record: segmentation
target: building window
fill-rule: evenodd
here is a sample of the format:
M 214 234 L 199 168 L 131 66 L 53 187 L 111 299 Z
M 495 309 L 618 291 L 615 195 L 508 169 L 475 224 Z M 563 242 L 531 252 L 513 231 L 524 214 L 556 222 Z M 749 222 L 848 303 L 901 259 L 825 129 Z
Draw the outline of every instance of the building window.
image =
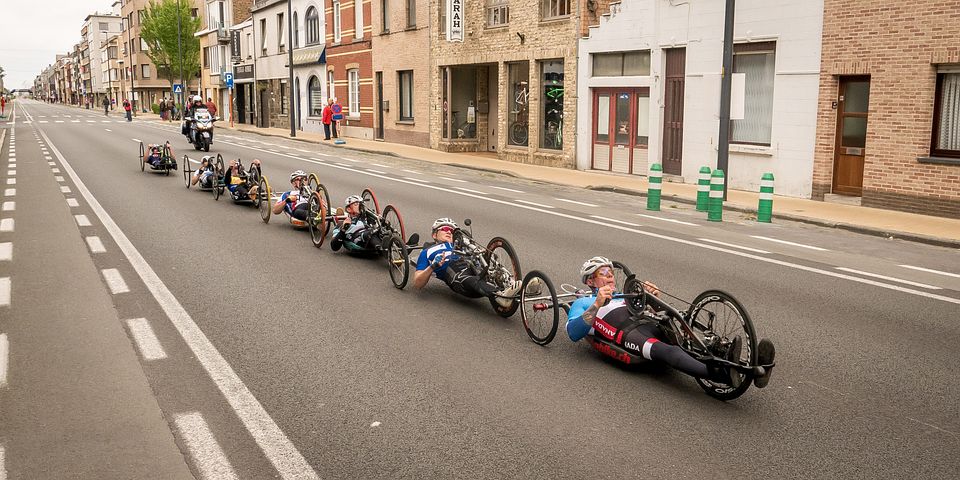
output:
M 650 76 L 650 51 L 630 51 L 628 52 L 598 53 L 592 54 L 592 76 L 596 77 L 609 76 Z
M 637 95 L 637 110 L 636 114 L 637 120 L 637 130 L 636 134 L 635 145 L 649 145 L 649 114 L 650 104 L 649 91 L 646 93 L 641 93 Z
M 109 24 L 106 22 L 98 22 L 98 27 L 101 32 L 105 32 L 109 31 Z
M 140 41 L 140 51 L 145 52 L 146 52 L 150 49 L 149 48 L 146 42 L 141 38 Z
M 744 118 L 740 120 L 731 120 L 730 142 L 760 145 L 771 145 L 773 98 L 775 70 L 775 42 L 760 42 L 762 43 L 740 44 L 734 46 L 733 72 L 745 74 Z
M 446 36 L 447 26 L 447 16 L 448 0 L 440 0 L 439 17 L 439 30 L 441 38 Z
M 486 27 L 496 27 L 508 25 L 509 21 L 509 0 L 491 0 L 487 2 L 486 11 Z
M 281 54 L 286 52 L 285 43 L 285 34 L 284 13 L 277 13 L 278 37 L 278 52 Z
M 361 0 L 355 0 L 354 4 L 355 24 L 355 39 L 363 39 L 364 29 L 363 4 Z
M 350 117 L 360 117 L 360 96 L 359 73 L 358 69 L 351 69 L 347 71 L 348 73 L 348 113 Z
M 541 103 L 542 107 L 541 138 L 541 148 L 562 150 L 563 116 L 564 82 L 563 60 L 541 61 Z
M 335 78 L 334 71 L 328 71 L 328 98 L 336 98 L 335 91 Z
M 389 0 L 380 0 L 381 6 L 380 10 L 381 14 L 381 32 L 384 33 L 389 32 L 390 17 L 389 16 Z
M 406 14 L 407 20 L 407 28 L 416 28 L 416 0 L 406 0 L 406 10 L 407 10 Z
M 339 0 L 334 0 L 332 10 L 333 10 L 334 36 L 334 43 L 340 43 L 342 38 L 341 21 L 341 5 Z
M 954 72 L 941 72 L 937 74 L 937 81 L 935 98 L 932 155 L 939 156 L 960 158 L 960 71 Z
M 570 0 L 541 0 L 542 8 L 542 19 L 549 19 L 561 17 L 569 15 L 570 11 Z
M 413 102 L 413 92 L 414 86 L 413 79 L 414 71 L 398 71 L 399 83 L 399 92 L 400 96 L 399 101 L 400 109 L 400 113 L 399 117 L 401 121 L 414 121 Z
M 261 54 L 266 56 L 267 52 L 267 30 L 266 19 L 261 19 L 260 23 L 261 39 Z
M 320 27 L 318 11 L 315 7 L 310 7 L 307 11 L 305 22 L 306 24 L 306 45 L 312 45 L 320 43 Z
M 529 62 L 524 62 L 508 63 L 509 89 L 509 96 L 508 103 L 510 107 L 508 111 L 508 144 L 518 146 L 528 146 L 529 130 Z
M 293 11 L 292 22 L 293 20 L 293 44 L 294 48 L 299 48 L 299 34 L 298 13 Z
M 150 68 L 148 64 L 142 64 L 141 67 L 141 74 L 142 78 L 146 79 L 151 78 Z
M 281 80 L 279 89 L 280 115 L 286 115 L 288 110 L 287 99 L 287 89 L 288 85 L 286 80 Z
M 322 94 L 322 84 L 318 77 L 314 76 L 311 76 L 308 82 L 308 93 L 309 115 L 313 117 L 321 117 L 324 106 L 324 100 Z

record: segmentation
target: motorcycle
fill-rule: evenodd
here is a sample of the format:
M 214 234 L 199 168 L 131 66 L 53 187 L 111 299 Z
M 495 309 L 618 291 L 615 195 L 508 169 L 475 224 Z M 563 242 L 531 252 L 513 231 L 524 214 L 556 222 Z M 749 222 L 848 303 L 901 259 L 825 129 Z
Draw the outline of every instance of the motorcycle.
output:
M 208 152 L 213 142 L 213 134 L 214 124 L 219 118 L 212 116 L 207 109 L 201 108 L 195 111 L 193 117 L 184 117 L 184 121 L 189 123 L 188 131 L 186 135 L 189 142 L 193 144 L 196 150 L 203 150 Z

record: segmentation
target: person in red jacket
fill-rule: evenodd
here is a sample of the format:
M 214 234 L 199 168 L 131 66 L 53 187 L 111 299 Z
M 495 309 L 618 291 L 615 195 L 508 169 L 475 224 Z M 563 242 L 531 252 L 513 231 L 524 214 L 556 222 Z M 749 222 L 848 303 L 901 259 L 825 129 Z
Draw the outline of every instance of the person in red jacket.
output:
M 333 112 L 331 107 L 332 103 L 332 99 L 328 99 L 327 105 L 323 108 L 322 113 L 322 121 L 324 128 L 324 132 L 325 136 L 324 140 L 331 140 L 331 128 Z

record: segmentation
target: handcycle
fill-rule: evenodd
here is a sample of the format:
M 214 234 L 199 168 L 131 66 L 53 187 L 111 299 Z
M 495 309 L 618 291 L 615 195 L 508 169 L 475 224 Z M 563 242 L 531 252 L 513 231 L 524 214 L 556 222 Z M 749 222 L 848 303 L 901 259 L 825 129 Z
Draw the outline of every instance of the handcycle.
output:
M 408 258 L 410 245 L 418 244 L 419 236 L 415 233 L 407 241 L 402 217 L 395 206 L 388 204 L 381 211 L 379 203 L 373 191 L 368 188 L 361 193 L 360 214 L 370 232 L 371 238 L 379 239 L 380 243 L 373 243 L 372 249 L 357 251 L 386 257 L 392 283 L 398 288 L 404 288 L 409 278 L 409 265 Z M 320 184 L 318 190 L 313 192 L 308 203 L 307 226 L 314 246 L 320 248 L 324 242 L 332 224 L 341 224 L 347 215 L 341 206 L 331 212 L 329 205 L 329 196 L 324 186 Z
M 230 192 L 234 202 L 252 202 L 253 206 L 258 206 L 258 193 L 248 194 L 242 198 L 239 195 L 236 191 L 230 191 L 225 181 L 228 166 L 224 166 L 221 157 L 217 165 L 217 170 L 214 175 L 213 185 L 211 190 L 216 201 L 226 192 Z M 256 164 L 251 164 L 248 170 L 245 171 L 240 159 L 237 159 L 237 163 L 239 175 L 248 191 L 254 186 L 259 185 L 262 178 L 262 171 L 260 166 Z
M 169 171 L 177 169 L 177 163 L 170 146 L 169 142 L 165 142 L 162 146 L 157 144 L 150 144 L 145 146 L 142 140 L 139 144 L 139 155 L 138 160 L 140 164 L 141 171 L 145 171 L 146 166 L 150 166 L 151 170 L 161 172 L 166 175 L 169 175 Z M 147 155 L 148 151 L 152 151 L 155 148 L 160 150 L 160 161 L 156 164 L 150 162 Z
M 660 294 L 668 296 L 689 306 L 683 311 L 647 291 L 640 280 L 622 264 L 614 262 L 615 271 L 619 270 L 617 286 L 621 293 L 612 296 L 624 300 L 634 320 L 655 322 L 659 328 L 658 339 L 680 348 L 697 360 L 731 367 L 741 374 L 740 386 L 736 387 L 702 378 L 695 378 L 698 384 L 709 396 L 725 401 L 738 398 L 749 388 L 754 378 L 761 376 L 776 364 L 758 365 L 758 339 L 752 320 L 744 307 L 732 295 L 720 290 L 706 290 L 688 302 L 660 290 Z M 524 278 L 520 292 L 521 316 L 525 330 L 531 339 L 539 345 L 547 345 L 555 338 L 560 322 L 561 310 L 566 317 L 574 300 L 593 294 L 563 283 L 559 294 L 547 275 L 533 269 Z M 616 361 L 629 365 L 647 362 L 645 358 L 630 352 L 599 334 L 590 334 L 586 338 L 593 348 Z M 736 336 L 740 336 L 745 353 L 738 364 L 726 360 L 726 355 Z
M 274 195 L 266 176 L 261 176 L 259 183 L 257 205 L 261 218 L 264 223 L 269 223 L 272 213 L 273 202 L 278 201 L 281 195 Z M 299 192 L 300 197 L 309 199 L 316 193 L 329 205 L 329 195 L 325 187 L 319 181 L 319 177 L 314 173 L 309 173 L 307 182 L 300 187 Z M 308 222 L 297 219 L 287 214 L 290 224 L 297 228 L 308 228 Z
M 208 172 L 207 181 L 198 181 L 196 186 L 198 190 L 204 191 L 213 189 L 214 179 L 222 177 L 224 170 L 224 163 L 221 155 L 217 153 L 216 160 L 211 156 L 204 156 L 201 160 L 200 168 Z M 183 175 L 186 188 L 189 189 L 193 185 L 192 180 L 195 171 L 190 168 L 190 158 L 185 154 L 182 159 L 183 163 Z M 203 166 L 204 160 L 208 165 Z
M 517 253 L 513 246 L 503 237 L 494 237 L 484 246 L 476 241 L 473 235 L 472 229 L 456 228 L 453 233 L 453 253 L 467 262 L 473 272 L 483 281 L 495 286 L 501 291 L 523 277 Z M 520 305 L 520 298 L 518 294 L 511 302 L 509 306 L 503 306 L 499 304 L 496 297 L 489 297 L 490 303 L 497 314 L 502 317 L 507 318 L 513 315 Z M 421 246 L 409 247 L 410 252 L 432 247 L 435 243 L 429 242 Z M 463 223 L 465 227 L 471 227 L 472 223 L 471 219 L 465 219 Z M 407 257 L 408 263 L 416 266 L 416 261 Z M 402 289 L 406 285 L 394 283 L 396 287 Z

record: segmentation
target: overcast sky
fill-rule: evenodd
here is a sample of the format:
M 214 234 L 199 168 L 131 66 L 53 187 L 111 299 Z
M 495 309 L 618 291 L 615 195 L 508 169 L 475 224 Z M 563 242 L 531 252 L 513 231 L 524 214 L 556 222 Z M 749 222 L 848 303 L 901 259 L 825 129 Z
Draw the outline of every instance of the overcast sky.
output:
M 4 20 L 0 29 L 0 64 L 5 70 L 4 86 L 9 89 L 32 87 L 33 79 L 48 65 L 54 62 L 56 54 L 63 54 L 72 50 L 73 45 L 80 42 L 80 31 L 87 15 L 97 12 L 108 13 L 112 11 L 113 0 L 4 0 L 0 12 Z

